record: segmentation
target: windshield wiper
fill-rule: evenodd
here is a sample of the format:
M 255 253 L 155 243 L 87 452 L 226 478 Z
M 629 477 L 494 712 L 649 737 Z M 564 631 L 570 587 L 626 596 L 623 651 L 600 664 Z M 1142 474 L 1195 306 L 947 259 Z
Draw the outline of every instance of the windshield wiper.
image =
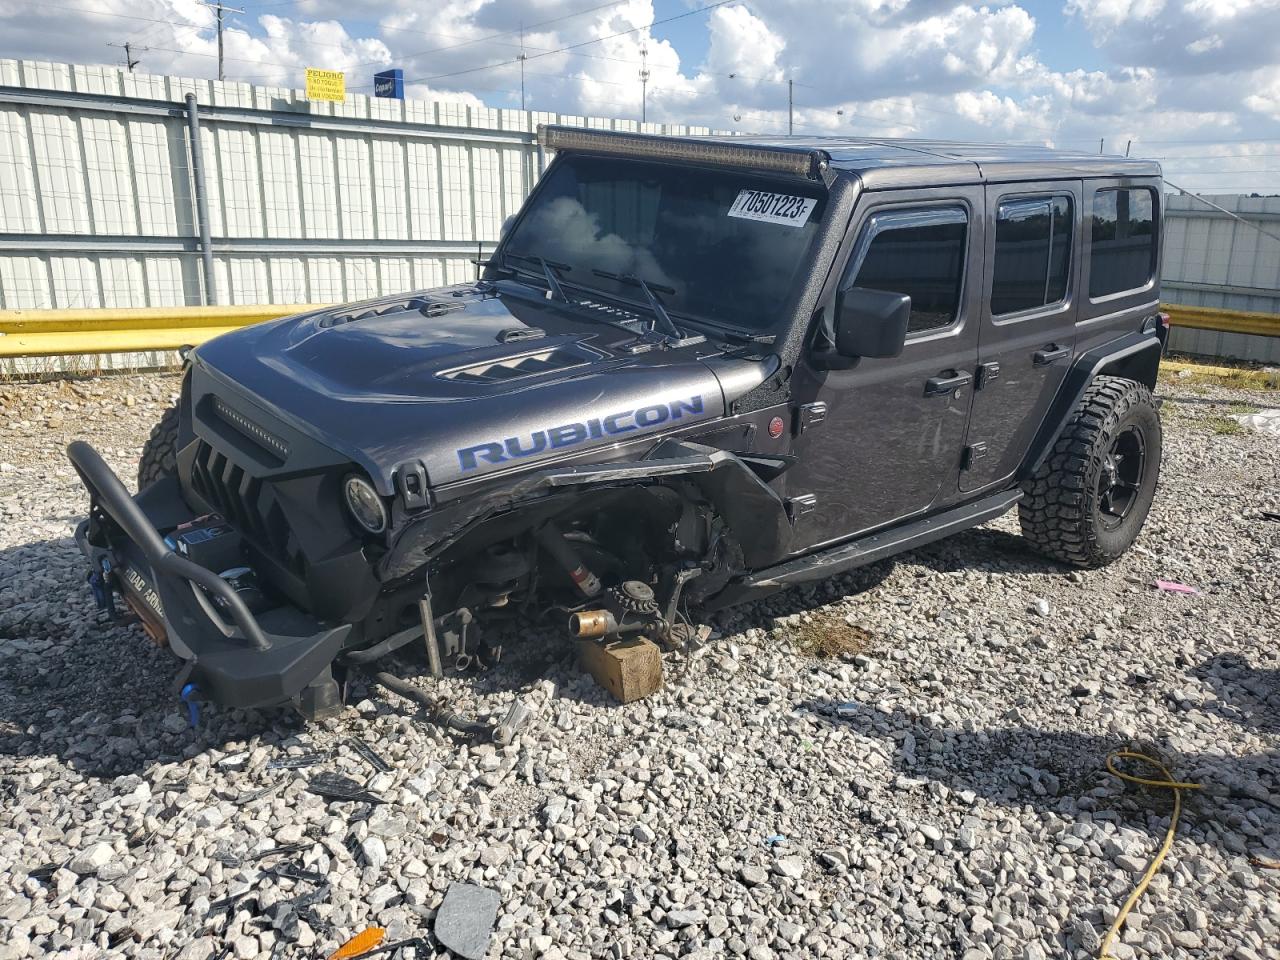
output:
M 656 284 L 652 285 L 636 275 L 624 275 L 593 268 L 594 275 L 627 285 L 638 286 L 645 295 L 657 320 L 656 326 L 662 328 L 662 332 L 676 339 L 683 339 L 683 334 L 675 324 L 653 291 L 657 289 L 670 294 L 675 294 L 674 288 Z
M 548 286 L 548 290 L 552 297 L 566 303 L 570 302 L 556 274 L 557 270 L 567 272 L 573 269 L 567 264 L 548 261 L 540 256 L 519 255 L 507 253 L 504 256 L 504 261 L 510 259 L 534 263 L 540 266 Z

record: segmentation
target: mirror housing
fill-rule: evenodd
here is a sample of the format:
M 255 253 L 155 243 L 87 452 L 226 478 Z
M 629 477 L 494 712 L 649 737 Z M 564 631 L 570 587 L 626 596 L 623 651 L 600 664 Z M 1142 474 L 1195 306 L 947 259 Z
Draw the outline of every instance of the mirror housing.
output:
M 835 322 L 835 347 L 838 355 L 845 357 L 889 358 L 899 356 L 904 348 L 911 311 L 911 299 L 909 295 L 857 287 L 853 287 L 841 292 L 838 301 Z
M 510 231 L 515 222 L 516 218 L 515 214 L 511 214 L 504 219 L 500 227 L 499 234 L 499 240 L 504 239 Z

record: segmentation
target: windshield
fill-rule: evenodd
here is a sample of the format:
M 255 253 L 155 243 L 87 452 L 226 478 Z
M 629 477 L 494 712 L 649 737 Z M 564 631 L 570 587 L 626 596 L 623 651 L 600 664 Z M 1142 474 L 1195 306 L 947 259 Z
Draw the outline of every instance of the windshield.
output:
M 772 329 L 799 278 L 824 210 L 824 194 L 817 185 L 796 181 L 764 179 L 731 171 L 712 172 L 619 159 L 568 155 L 555 165 L 503 247 L 511 256 L 540 257 L 558 265 L 558 278 L 567 285 L 579 285 L 642 304 L 648 303 L 632 277 L 644 281 L 671 314 L 755 332 Z

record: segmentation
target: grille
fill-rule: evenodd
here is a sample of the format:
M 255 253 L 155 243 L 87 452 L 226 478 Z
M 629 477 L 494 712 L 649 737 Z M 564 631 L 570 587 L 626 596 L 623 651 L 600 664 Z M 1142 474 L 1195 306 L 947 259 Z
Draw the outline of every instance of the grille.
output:
M 490 384 L 503 382 L 583 365 L 599 356 L 578 346 L 564 346 L 440 372 L 439 376 L 452 382 Z
M 259 479 L 201 440 L 193 463 L 192 482 L 195 492 L 234 526 L 248 540 L 299 576 L 304 574 L 305 560 L 283 512 L 270 489 Z

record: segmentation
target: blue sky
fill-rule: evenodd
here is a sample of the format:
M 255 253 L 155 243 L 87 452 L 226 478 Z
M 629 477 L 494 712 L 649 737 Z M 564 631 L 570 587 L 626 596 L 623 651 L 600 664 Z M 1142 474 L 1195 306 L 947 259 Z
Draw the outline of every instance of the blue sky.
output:
M 842 0 L 837 6 L 802 0 L 730 0 L 703 11 L 709 0 L 268 0 L 239 0 L 247 12 L 230 16 L 226 38 L 228 79 L 300 87 L 305 66 L 347 70 L 349 90 L 369 89 L 374 71 L 400 65 L 410 80 L 410 96 L 507 107 L 519 105 L 518 30 L 527 25 L 526 97 L 530 108 L 578 115 L 636 117 L 640 114 L 639 64 L 645 48 L 651 73 L 645 107 L 649 120 L 693 123 L 748 132 L 786 133 L 786 78 L 796 80 L 796 132 L 1039 142 L 1092 151 L 1102 137 L 1112 151 L 1132 140 L 1136 154 L 1159 157 L 1173 180 L 1201 190 L 1280 192 L 1280 0 L 1021 0 L 980 4 L 938 0 Z M 216 71 L 213 12 L 193 0 L 0 0 L 0 56 L 88 63 L 110 62 L 120 55 L 107 40 L 139 43 L 143 71 L 208 77 Z

